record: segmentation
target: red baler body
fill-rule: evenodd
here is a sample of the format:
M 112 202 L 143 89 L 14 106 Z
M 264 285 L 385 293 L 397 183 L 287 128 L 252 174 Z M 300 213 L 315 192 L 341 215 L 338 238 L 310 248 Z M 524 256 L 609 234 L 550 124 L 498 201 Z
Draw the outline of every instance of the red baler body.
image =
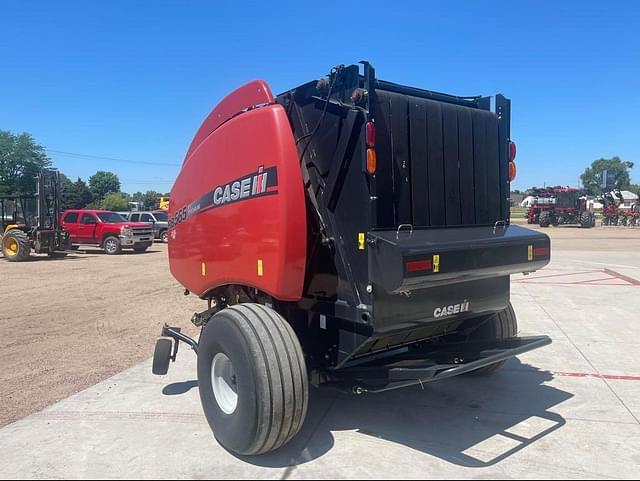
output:
M 254 287 L 280 300 L 294 301 L 301 298 L 305 272 L 307 235 L 304 187 L 294 137 L 285 111 L 275 100 L 266 82 L 254 81 L 238 89 L 225 98 L 208 116 L 194 138 L 171 192 L 169 246 L 170 270 L 177 280 L 193 293 L 203 297 L 211 290 L 224 285 L 235 284 Z

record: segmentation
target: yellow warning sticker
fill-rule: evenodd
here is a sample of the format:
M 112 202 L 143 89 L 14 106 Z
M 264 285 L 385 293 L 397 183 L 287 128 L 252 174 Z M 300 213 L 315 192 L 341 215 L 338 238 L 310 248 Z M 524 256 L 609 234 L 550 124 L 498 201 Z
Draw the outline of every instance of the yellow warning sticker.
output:
M 440 256 L 438 255 L 433 255 L 433 271 L 434 273 L 438 273 L 440 269 Z
M 361 250 L 365 250 L 366 244 L 365 233 L 358 233 L 358 249 Z
M 534 252 L 533 245 L 529 245 L 528 248 L 528 261 L 533 261 L 534 256 Z
M 263 275 L 263 261 L 262 259 L 258 259 L 257 262 L 257 275 L 260 277 L 264 276 Z

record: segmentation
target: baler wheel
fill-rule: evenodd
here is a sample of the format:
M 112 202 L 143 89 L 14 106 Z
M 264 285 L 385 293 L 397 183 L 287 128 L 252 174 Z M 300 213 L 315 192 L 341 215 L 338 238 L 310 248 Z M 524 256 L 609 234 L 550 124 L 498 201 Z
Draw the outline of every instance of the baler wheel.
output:
M 161 338 L 157 340 L 152 363 L 152 373 L 155 375 L 167 375 L 170 364 L 173 347 L 173 340 L 166 338 Z
M 470 340 L 479 341 L 487 341 L 491 340 L 511 338 L 517 336 L 517 318 L 510 302 L 506 309 L 494 315 L 470 335 Z M 504 365 L 505 361 L 496 363 L 471 372 L 470 375 L 479 376 L 483 376 L 492 374 Z
M 308 404 L 308 380 L 304 356 L 299 342 L 291 326 L 274 310 L 259 304 L 248 303 L 227 307 L 213 316 L 204 329 L 199 341 L 198 354 L 198 381 L 201 400 L 206 418 L 220 444 L 230 451 L 243 455 L 258 455 L 272 451 L 284 445 L 299 431 L 305 418 Z

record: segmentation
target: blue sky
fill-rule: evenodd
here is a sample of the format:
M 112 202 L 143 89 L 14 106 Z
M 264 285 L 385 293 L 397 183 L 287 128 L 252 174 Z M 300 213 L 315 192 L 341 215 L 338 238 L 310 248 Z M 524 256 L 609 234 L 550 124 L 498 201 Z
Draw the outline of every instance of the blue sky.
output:
M 0 6 L 0 129 L 30 132 L 50 150 L 148 163 L 111 161 L 51 152 L 54 162 L 66 175 L 87 177 L 97 170 L 112 170 L 120 176 L 125 191 L 148 190 L 168 191 L 195 131 L 214 104 L 236 86 L 255 78 L 265 78 L 276 93 L 325 74 L 332 65 L 368 59 L 373 63 L 380 78 L 460 95 L 504 93 L 513 100 L 512 135 L 518 146 L 519 177 L 513 187 L 547 184 L 578 185 L 579 175 L 593 159 L 615 155 L 638 163 L 631 176 L 640 183 L 640 2 L 455 1 L 441 2 L 292 2 L 144 1 L 3 1 Z

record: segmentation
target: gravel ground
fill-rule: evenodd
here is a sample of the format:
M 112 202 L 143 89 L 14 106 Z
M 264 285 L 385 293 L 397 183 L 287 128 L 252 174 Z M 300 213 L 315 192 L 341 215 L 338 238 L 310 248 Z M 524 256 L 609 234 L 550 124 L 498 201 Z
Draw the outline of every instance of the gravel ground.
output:
M 21 418 L 109 377 L 151 356 L 155 340 L 164 322 L 186 328 L 189 334 L 196 334 L 195 327 L 189 330 L 191 314 L 207 307 L 195 296 L 184 297 L 181 288 L 169 273 L 165 245 L 157 244 L 145 254 L 126 253 L 119 256 L 108 256 L 97 250 L 75 252 L 63 259 L 53 260 L 45 256 L 33 256 L 32 262 L 10 263 L 0 258 L 0 277 L 6 293 L 0 314 L 0 348 L 2 352 L 2 368 L 0 372 L 1 398 L 0 427 Z M 587 230 L 569 226 L 545 229 L 553 238 L 553 250 L 640 252 L 640 228 L 596 228 Z
M 23 417 L 109 377 L 151 356 L 155 340 L 164 322 L 188 328 L 191 314 L 207 306 L 195 296 L 185 297 L 181 288 L 169 272 L 165 245 L 157 244 L 143 254 L 124 253 L 118 256 L 108 256 L 97 250 L 75 252 L 62 259 L 50 259 L 46 256 L 32 256 L 31 262 L 11 263 L 0 258 L 0 275 L 6 296 L 0 311 L 0 349 L 2 353 L 0 427 Z

